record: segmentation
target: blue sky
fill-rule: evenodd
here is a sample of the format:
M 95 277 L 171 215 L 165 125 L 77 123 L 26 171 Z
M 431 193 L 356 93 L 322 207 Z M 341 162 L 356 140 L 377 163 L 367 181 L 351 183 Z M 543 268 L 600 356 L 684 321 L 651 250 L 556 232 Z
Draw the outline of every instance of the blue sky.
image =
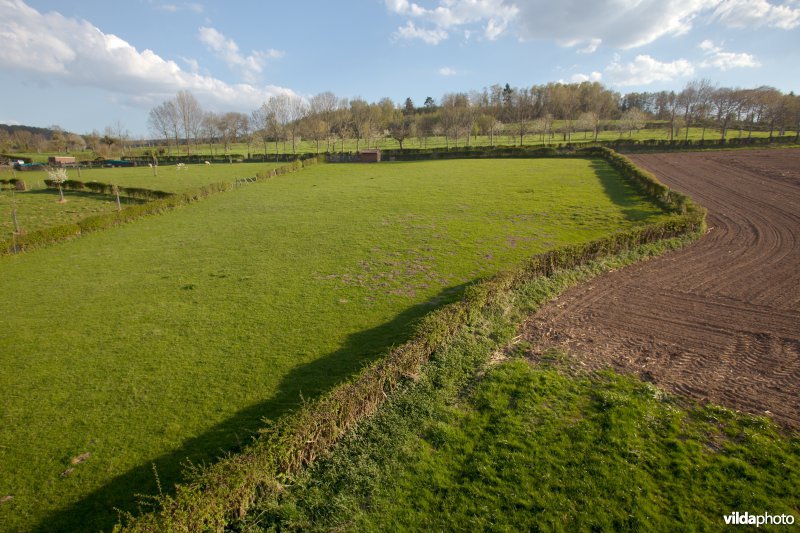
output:
M 446 92 L 478 90 L 496 83 L 527 86 L 555 81 L 597 80 L 620 92 L 679 89 L 692 79 L 707 78 L 719 85 L 749 87 L 767 84 L 788 92 L 800 90 L 800 0 L 363 0 L 348 2 L 297 0 L 230 1 L 116 0 L 0 0 L 0 122 L 43 126 L 58 125 L 70 131 L 87 132 L 120 122 L 135 137 L 148 136 L 146 122 L 148 110 L 183 89 L 190 90 L 207 110 L 250 112 L 275 93 L 290 92 L 306 97 L 328 90 L 345 97 L 360 96 L 372 102 L 387 96 L 399 103 L 410 96 L 419 106 L 428 95 L 438 99 Z

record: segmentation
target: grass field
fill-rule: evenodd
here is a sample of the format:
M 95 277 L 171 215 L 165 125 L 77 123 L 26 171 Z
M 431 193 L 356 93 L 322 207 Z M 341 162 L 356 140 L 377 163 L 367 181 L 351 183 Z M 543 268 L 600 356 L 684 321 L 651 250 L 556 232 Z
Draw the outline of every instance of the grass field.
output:
M 254 529 L 271 527 L 308 530 L 417 531 L 630 531 L 723 530 L 725 516 L 737 510 L 743 513 L 799 516 L 800 438 L 786 436 L 770 422 L 713 406 L 690 406 L 666 395 L 654 386 L 609 372 L 597 375 L 582 375 L 559 364 L 534 365 L 519 359 L 495 367 L 460 395 L 436 398 L 434 393 L 418 410 L 405 409 L 407 420 L 377 422 L 312 472 L 292 485 L 280 505 L 253 513 Z
M 67 202 L 61 203 L 59 193 L 56 189 L 36 189 L 31 191 L 17 192 L 8 190 L 0 191 L 0 235 L 4 238 L 16 230 L 12 216 L 12 210 L 16 209 L 16 218 L 21 230 L 27 232 L 51 226 L 73 222 L 95 214 L 110 212 L 117 209 L 116 198 L 109 196 L 80 191 L 64 191 L 64 197 Z M 123 207 L 143 201 L 129 198 L 121 198 L 120 202 Z
M 408 335 L 412 322 L 434 307 L 457 297 L 465 285 L 557 244 L 582 241 L 666 216 L 623 184 L 604 161 L 575 159 L 423 162 L 374 165 L 319 165 L 295 174 L 243 187 L 170 212 L 37 251 L 0 259 L 4 296 L 0 303 L 4 334 L 0 339 L 0 387 L 4 392 L 0 422 L 0 495 L 14 498 L 0 505 L 0 523 L 13 531 L 44 523 L 48 529 L 95 529 L 108 526 L 117 518 L 112 508 L 134 509 L 133 494 L 158 492 L 155 471 L 166 489 L 178 478 L 184 460 L 207 461 L 247 440 L 265 417 L 275 417 L 335 384 Z
M 66 203 L 58 203 L 59 195 L 57 190 L 45 188 L 43 180 L 48 179 L 45 171 L 17 172 L 17 177 L 25 181 L 31 190 L 24 192 L 0 189 L 0 236 L 5 237 L 15 229 L 11 214 L 12 209 L 16 209 L 17 221 L 23 231 L 31 231 L 51 226 L 73 222 L 94 214 L 109 212 L 117 209 L 116 199 L 108 195 L 95 194 L 87 191 L 64 191 Z M 177 171 L 175 165 L 161 166 L 157 176 L 153 176 L 152 169 L 147 167 L 90 169 L 82 169 L 80 179 L 75 168 L 67 171 L 69 179 L 87 182 L 91 181 L 173 192 L 179 192 L 215 182 L 228 182 L 239 178 L 252 177 L 258 173 L 276 168 L 274 164 L 244 163 L 240 164 L 204 165 L 187 165 L 186 170 Z M 124 205 L 141 201 L 124 197 L 120 201 Z M 5 171 L 0 174 L 0 179 L 12 178 L 11 171 Z
M 87 169 L 81 169 L 79 177 L 77 169 L 67 169 L 68 178 L 85 182 L 93 181 L 112 184 L 173 192 L 178 192 L 215 182 L 229 182 L 240 178 L 253 177 L 257 173 L 274 169 L 277 165 L 273 163 L 236 163 L 207 165 L 201 164 L 187 165 L 185 170 L 177 170 L 176 165 L 160 165 L 157 170 L 157 175 L 153 176 L 153 169 L 145 166 L 140 167 Z M 16 177 L 25 181 L 32 188 L 43 188 L 47 174 L 43 171 L 16 172 Z M 11 172 L 7 170 L 0 173 L 0 179 L 12 178 Z

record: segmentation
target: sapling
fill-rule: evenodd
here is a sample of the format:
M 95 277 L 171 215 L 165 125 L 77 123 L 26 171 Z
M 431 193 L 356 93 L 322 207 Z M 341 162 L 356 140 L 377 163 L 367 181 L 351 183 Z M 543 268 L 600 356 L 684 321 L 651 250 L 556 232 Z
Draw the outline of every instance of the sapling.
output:
M 63 192 L 62 184 L 68 179 L 67 174 L 65 168 L 52 168 L 47 170 L 48 175 L 49 179 L 56 183 L 58 186 L 60 197 L 59 203 L 65 203 L 66 201 L 64 197 Z
M 117 208 L 118 212 L 122 210 L 121 205 L 119 190 L 118 186 L 114 184 L 111 185 L 112 191 L 116 197 Z

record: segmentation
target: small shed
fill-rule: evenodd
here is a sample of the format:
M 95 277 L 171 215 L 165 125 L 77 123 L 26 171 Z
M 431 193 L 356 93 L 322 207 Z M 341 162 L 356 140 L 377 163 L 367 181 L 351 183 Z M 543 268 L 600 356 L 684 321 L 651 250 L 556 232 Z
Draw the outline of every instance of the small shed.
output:
M 381 162 L 381 153 L 379 149 L 366 149 L 360 151 L 358 161 L 361 162 Z
M 48 164 L 55 166 L 62 166 L 75 165 L 76 161 L 75 157 L 69 156 L 49 156 L 48 159 Z

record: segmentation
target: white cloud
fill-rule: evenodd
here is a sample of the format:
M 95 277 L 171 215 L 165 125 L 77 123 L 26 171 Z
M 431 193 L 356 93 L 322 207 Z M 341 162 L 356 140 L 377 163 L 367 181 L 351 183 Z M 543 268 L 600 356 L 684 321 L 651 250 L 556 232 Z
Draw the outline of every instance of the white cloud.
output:
M 667 35 L 679 35 L 687 32 L 697 14 L 709 5 L 709 0 L 611 0 L 547 2 L 543 0 L 520 2 L 519 32 L 522 37 L 528 39 L 552 39 L 565 46 L 584 46 L 584 51 L 594 51 L 601 42 L 611 47 L 627 49 L 645 45 Z
M 438 72 L 442 76 L 454 76 L 458 73 L 453 69 L 449 67 L 441 67 Z
M 578 73 L 572 75 L 570 81 L 573 83 L 580 83 L 588 81 L 591 82 L 597 82 L 601 81 L 602 77 L 601 73 L 596 71 L 592 71 L 589 75 Z
M 503 0 L 440 0 L 437 7 L 429 9 L 407 0 L 385 0 L 386 7 L 392 12 L 409 18 L 406 25 L 399 28 L 394 35 L 407 39 L 419 39 L 429 44 L 437 44 L 448 37 L 450 31 L 463 26 L 478 24 L 483 26 L 483 35 L 490 40 L 495 40 L 505 32 L 509 24 L 516 16 L 519 10 L 516 6 Z M 429 27 L 419 27 L 410 19 L 415 19 L 424 23 Z
M 245 56 L 240 53 L 238 45 L 232 40 L 213 28 L 209 27 L 201 27 L 198 32 L 199 39 L 203 43 L 232 69 L 240 72 L 245 80 L 254 83 L 262 72 L 266 59 L 278 58 L 284 56 L 283 52 L 273 49 L 262 51 L 252 51 L 250 55 Z
M 199 72 L 199 63 L 196 59 L 190 58 L 181 57 L 180 59 L 188 66 L 191 72 L 195 73 Z
M 602 42 L 602 39 L 598 38 L 594 38 L 589 40 L 585 47 L 577 50 L 579 53 L 590 54 L 595 52 L 598 48 Z
M 410 39 L 418 38 L 430 44 L 438 44 L 452 32 L 463 27 L 482 26 L 483 36 L 492 41 L 510 30 L 521 38 L 553 40 L 563 46 L 579 47 L 578 52 L 593 53 L 601 44 L 620 49 L 629 49 L 645 45 L 665 36 L 685 35 L 702 14 L 704 23 L 717 19 L 728 26 L 743 27 L 767 26 L 784 29 L 793 29 L 800 25 L 800 6 L 797 0 L 785 0 L 783 4 L 773 4 L 766 0 L 592 0 L 563 0 L 555 2 L 551 0 L 436 0 L 435 7 L 427 8 L 409 0 L 385 0 L 385 5 L 390 12 L 407 18 L 407 25 L 397 31 L 397 35 Z
M 615 57 L 614 61 L 605 69 L 606 78 L 613 84 L 619 86 L 627 86 L 646 85 L 658 81 L 670 81 L 676 78 L 690 76 L 694 73 L 694 68 L 690 62 L 684 59 L 679 59 L 668 63 L 659 61 L 648 55 L 638 55 L 633 61 L 625 64 L 621 63 L 619 57 Z
M 61 82 L 76 86 L 100 88 L 142 104 L 156 102 L 181 90 L 191 90 L 203 103 L 247 109 L 256 107 L 272 95 L 284 93 L 293 94 L 289 89 L 273 86 L 256 86 L 252 84 L 229 84 L 216 78 L 185 71 L 174 61 L 164 59 L 150 50 L 139 51 L 121 38 L 105 33 L 85 20 L 65 17 L 58 12 L 40 13 L 20 0 L 0 0 L 0 43 L 0 68 L 25 73 L 34 80 L 42 82 Z
M 429 30 L 416 27 L 412 21 L 408 21 L 406 25 L 397 29 L 395 33 L 396 36 L 404 39 L 419 39 L 429 44 L 435 45 L 448 38 L 448 33 L 444 30 L 437 28 Z
M 716 68 L 724 71 L 733 68 L 752 68 L 760 66 L 760 62 L 752 54 L 744 53 L 733 53 L 723 51 L 722 47 L 715 44 L 713 41 L 706 39 L 698 45 L 705 53 L 706 57 L 698 66 L 702 68 Z
M 705 51 L 713 53 L 721 50 L 721 48 L 716 45 L 712 40 L 706 39 L 699 44 L 698 47 Z
M 778 5 L 772 4 L 765 0 L 723 0 L 716 8 L 714 14 L 720 21 L 732 27 L 768 26 L 786 30 L 790 30 L 800 26 L 800 7 L 795 8 L 797 1 L 791 1 Z
M 168 12 L 175 13 L 181 11 L 190 11 L 197 14 L 202 14 L 205 10 L 204 5 L 197 3 L 190 3 L 186 2 L 181 4 L 160 4 L 155 6 L 157 9 Z

